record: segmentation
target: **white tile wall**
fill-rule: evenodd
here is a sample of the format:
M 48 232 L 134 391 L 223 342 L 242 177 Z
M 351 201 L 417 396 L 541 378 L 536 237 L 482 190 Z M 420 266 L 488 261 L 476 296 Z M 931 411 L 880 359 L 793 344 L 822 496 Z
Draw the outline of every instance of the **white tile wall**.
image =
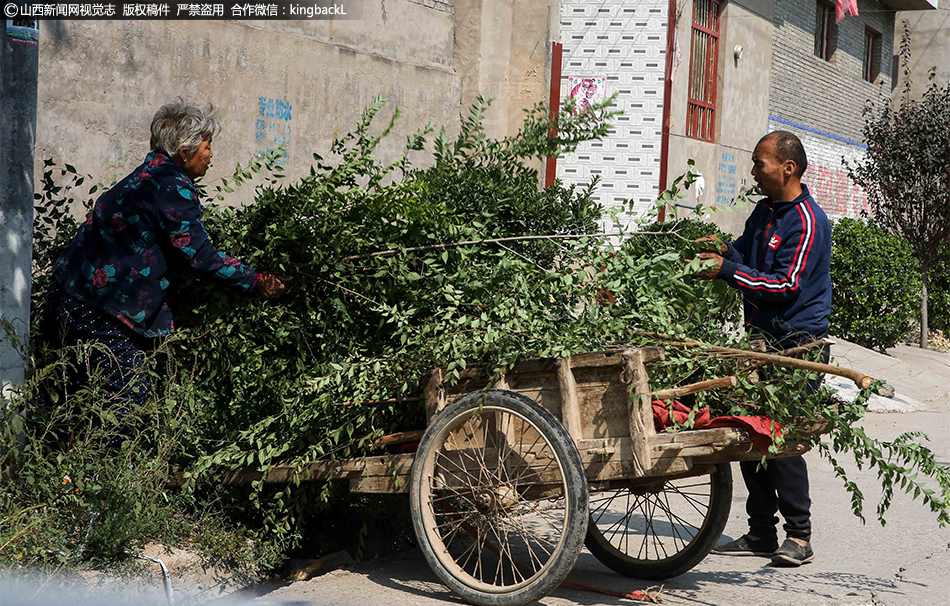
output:
M 626 199 L 635 202 L 634 215 L 638 216 L 650 208 L 658 193 L 668 4 L 667 0 L 597 0 L 564 0 L 561 5 L 561 42 L 563 46 L 561 98 L 565 100 L 570 92 L 567 79 L 572 76 L 607 76 L 606 96 L 617 93 L 616 105 L 624 114 L 615 119 L 611 133 L 603 141 L 583 143 L 575 152 L 558 159 L 557 176 L 567 183 L 585 185 L 598 174 L 602 179 L 595 195 L 606 209 L 623 205 Z

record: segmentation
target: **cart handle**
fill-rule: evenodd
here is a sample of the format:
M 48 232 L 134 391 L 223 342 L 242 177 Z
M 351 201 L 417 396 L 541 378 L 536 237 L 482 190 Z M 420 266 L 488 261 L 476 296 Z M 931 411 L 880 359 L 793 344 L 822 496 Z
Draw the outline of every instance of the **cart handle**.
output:
M 633 331 L 637 334 L 702 348 L 712 352 L 752 359 L 775 365 L 802 369 L 817 373 L 829 374 L 851 379 L 859 389 L 866 389 L 870 387 L 874 379 L 858 371 L 829 364 L 819 363 L 786 356 L 717 346 L 690 339 L 683 339 L 655 333 L 642 331 Z

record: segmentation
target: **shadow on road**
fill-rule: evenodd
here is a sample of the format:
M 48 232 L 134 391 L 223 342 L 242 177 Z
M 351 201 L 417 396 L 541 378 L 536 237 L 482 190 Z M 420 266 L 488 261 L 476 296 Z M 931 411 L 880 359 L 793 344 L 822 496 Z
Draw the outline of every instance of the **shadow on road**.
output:
M 661 600 L 670 605 L 722 606 L 724 597 L 730 596 L 737 604 L 751 603 L 746 598 L 768 602 L 767 594 L 786 596 L 787 603 L 839 603 L 845 596 L 869 593 L 880 596 L 903 593 L 891 580 L 855 573 L 826 571 L 809 573 L 809 565 L 796 569 L 764 567 L 745 571 L 693 571 L 661 583 L 623 577 L 612 572 L 585 551 L 581 555 L 569 578 L 613 591 L 661 590 Z M 464 604 L 464 602 L 445 587 L 430 569 L 420 551 L 413 549 L 361 564 L 347 573 L 363 578 L 351 587 L 362 587 L 354 593 L 346 591 L 345 604 L 359 604 L 358 594 L 372 601 L 381 596 L 384 602 L 393 602 L 393 594 L 405 596 L 405 604 L 427 603 Z M 244 604 L 257 600 L 275 606 L 307 606 L 332 603 L 323 592 L 333 586 L 331 593 L 339 598 L 336 592 L 344 577 L 333 578 L 324 576 L 313 580 L 323 587 L 302 600 L 274 593 L 292 583 L 288 581 L 275 581 L 241 591 L 212 604 Z M 580 606 L 618 606 L 632 603 L 625 599 L 603 594 L 564 588 L 559 588 L 540 604 L 568 604 Z
M 591 555 L 584 551 L 569 578 L 598 586 L 608 590 L 630 592 L 638 590 L 656 590 L 662 586 L 662 596 L 672 603 L 719 606 L 724 592 L 738 587 L 756 591 L 780 592 L 789 596 L 798 594 L 812 598 L 823 598 L 833 603 L 849 592 L 869 591 L 877 595 L 899 591 L 890 580 L 845 572 L 808 572 L 808 565 L 796 571 L 768 566 L 752 571 L 693 571 L 661 583 L 623 577 L 605 568 Z M 372 583 L 409 594 L 453 604 L 464 603 L 441 583 L 432 572 L 419 551 L 411 550 L 394 556 L 389 562 L 363 565 L 352 571 L 363 575 Z M 550 596 L 581 606 L 630 604 L 629 600 L 603 594 L 560 588 Z
M 685 603 L 718 606 L 719 602 L 708 601 L 708 596 L 717 586 L 742 587 L 751 589 L 778 592 L 789 595 L 798 594 L 806 595 L 812 598 L 827 598 L 831 603 L 849 592 L 862 591 L 870 591 L 875 594 L 896 591 L 895 585 L 888 580 L 844 572 L 828 572 L 807 574 L 807 564 L 802 572 L 792 572 L 787 569 L 765 567 L 756 571 L 706 572 L 691 572 L 666 582 L 665 591 Z

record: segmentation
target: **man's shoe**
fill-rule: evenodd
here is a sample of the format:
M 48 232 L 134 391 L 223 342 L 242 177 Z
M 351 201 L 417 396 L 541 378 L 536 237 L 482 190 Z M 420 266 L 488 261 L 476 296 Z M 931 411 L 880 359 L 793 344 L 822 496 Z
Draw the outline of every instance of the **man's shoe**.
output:
M 720 555 L 741 556 L 748 556 L 771 557 L 778 547 L 777 540 L 756 539 L 752 539 L 747 535 L 743 535 L 737 539 L 727 543 L 718 546 L 711 551 L 711 553 Z
M 786 539 L 781 546 L 772 556 L 772 564 L 776 566 L 793 567 L 797 567 L 812 560 L 814 556 L 810 543 L 806 543 L 804 546 L 791 539 Z

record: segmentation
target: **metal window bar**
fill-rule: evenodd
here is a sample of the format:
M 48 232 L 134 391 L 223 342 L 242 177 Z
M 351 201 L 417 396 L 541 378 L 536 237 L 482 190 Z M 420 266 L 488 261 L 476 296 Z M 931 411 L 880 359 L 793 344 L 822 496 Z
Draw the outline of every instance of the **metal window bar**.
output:
M 718 59 L 718 45 L 721 5 L 720 0 L 695 0 L 693 6 L 693 14 L 687 124 L 687 136 L 712 142 L 715 132 L 715 117 Z
M 878 59 L 880 52 L 880 42 L 881 36 L 875 31 L 868 28 L 865 32 L 865 50 L 863 70 L 864 79 L 869 82 L 873 83 L 877 77 L 879 68 Z
M 832 40 L 834 21 L 834 8 L 824 2 L 818 1 L 817 6 L 816 28 L 815 41 L 815 55 L 826 61 L 831 61 Z

